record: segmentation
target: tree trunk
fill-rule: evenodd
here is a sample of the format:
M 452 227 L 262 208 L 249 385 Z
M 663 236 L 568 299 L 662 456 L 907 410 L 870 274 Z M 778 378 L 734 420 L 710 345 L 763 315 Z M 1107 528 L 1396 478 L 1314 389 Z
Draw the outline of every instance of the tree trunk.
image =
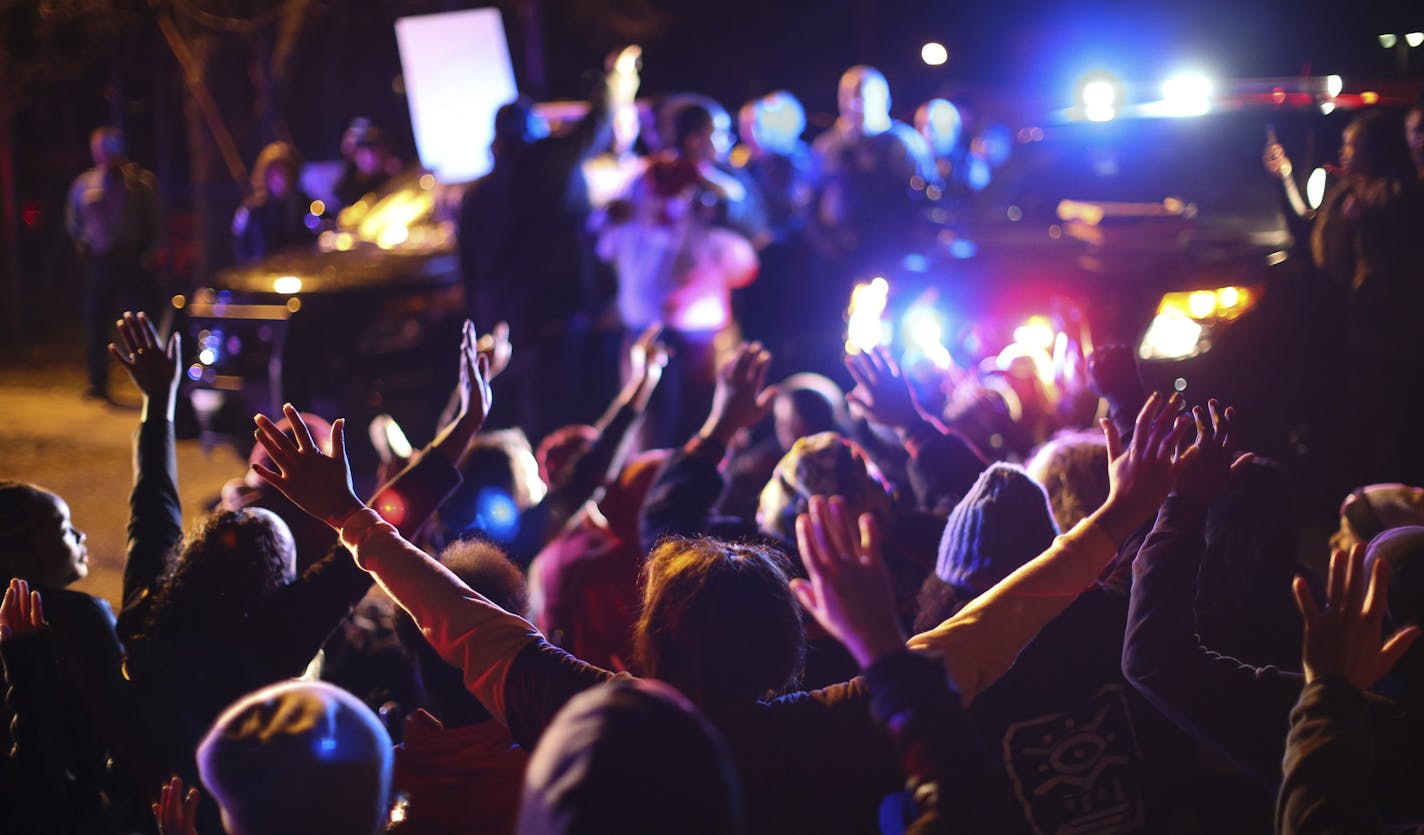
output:
M 0 269 L 4 270 L 5 290 L 4 336 L 0 341 L 12 344 L 23 344 L 25 340 L 23 311 L 25 299 L 19 256 L 19 227 L 13 159 L 13 116 L 7 102 L 0 102 L 0 224 L 3 224 L 4 256 Z

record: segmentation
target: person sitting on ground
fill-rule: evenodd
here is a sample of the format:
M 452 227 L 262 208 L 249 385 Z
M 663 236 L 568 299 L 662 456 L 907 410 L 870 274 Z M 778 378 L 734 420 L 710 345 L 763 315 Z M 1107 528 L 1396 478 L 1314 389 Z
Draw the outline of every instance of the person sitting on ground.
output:
M 668 539 L 656 548 L 647 561 L 644 604 L 635 639 L 635 668 L 681 689 L 723 732 L 747 786 L 749 831 L 863 831 L 873 825 L 878 800 L 902 781 L 896 759 L 865 709 L 868 692 L 860 679 L 818 691 L 783 695 L 794 679 L 803 641 L 801 618 L 779 554 L 764 548 L 705 539 Z M 619 676 L 584 663 L 549 644 L 528 622 L 493 605 L 417 548 L 353 495 L 341 443 L 334 444 L 333 456 L 265 430 L 259 436 L 282 470 L 262 474 L 296 503 L 340 531 L 359 561 L 412 617 L 444 659 L 463 668 L 467 686 L 522 744 L 536 740 L 572 695 Z M 1012 665 L 1022 647 L 1093 582 L 1122 540 L 1156 511 L 1180 468 L 1174 450 L 1188 426 L 1154 396 L 1140 416 L 1132 445 L 1124 449 L 1109 426 L 1114 485 L 1107 502 L 1088 520 L 1057 539 L 1049 549 L 946 622 L 909 640 L 910 649 L 940 653 L 962 698 L 970 703 Z
M 576 833 L 617 832 L 627 835 L 658 835 L 674 832 L 696 835 L 740 835 L 744 830 L 744 806 L 738 773 L 720 735 L 697 708 L 671 686 L 652 680 L 615 679 L 574 696 L 552 721 L 532 754 L 522 796 L 518 830 L 521 835 L 572 835 Z
M 524 569 L 555 536 L 566 529 L 589 501 L 596 501 L 607 479 L 619 469 L 669 358 L 659 338 L 660 325 L 648 327 L 628 351 L 629 378 L 595 427 L 567 426 L 553 432 L 535 455 L 521 429 L 488 433 L 474 440 L 474 451 L 467 459 L 464 485 L 446 503 L 438 515 L 438 524 L 427 533 L 427 542 L 439 549 L 458 538 L 480 535 L 495 541 L 516 564 Z
M 541 551 L 529 568 L 531 596 L 538 602 L 531 619 L 552 642 L 575 656 L 611 671 L 625 671 L 631 662 L 633 630 L 640 607 L 638 580 L 646 554 L 638 536 L 638 524 L 645 499 L 656 477 L 672 453 L 666 450 L 654 450 L 635 456 L 606 488 L 600 501 L 585 506 L 572 527 L 562 532 Z
M 1069 529 L 1099 506 L 1109 490 L 1107 450 L 1099 433 L 1064 431 L 1039 447 L 1024 466 L 1028 475 L 1043 488 L 1048 497 L 1054 520 L 1060 530 Z
M 249 694 L 225 709 L 199 744 L 196 757 L 203 784 L 221 809 L 222 830 L 230 835 L 291 835 L 319 832 L 335 835 L 372 835 L 385 831 L 389 813 L 392 766 L 392 743 L 379 719 L 355 697 L 340 688 L 320 682 L 293 681 L 274 684 Z M 181 780 L 171 781 L 163 802 L 168 805 L 184 794 Z M 186 809 L 184 830 L 173 835 L 193 835 L 194 814 Z
M 136 444 L 136 468 L 118 633 L 126 648 L 125 671 L 133 691 L 134 722 L 146 728 L 147 785 L 156 787 L 172 773 L 194 781 L 193 752 L 202 733 L 228 703 L 254 688 L 303 673 L 325 640 L 372 584 L 340 546 L 297 576 L 293 541 L 287 526 L 272 512 L 253 508 L 213 513 L 183 542 L 182 515 L 178 499 L 172 407 L 181 358 L 173 341 L 165 352 L 146 316 L 126 314 L 121 326 L 127 351 L 113 351 L 146 397 Z M 479 425 L 469 417 L 470 387 L 485 374 L 486 361 L 477 358 L 473 326 L 467 322 L 461 352 L 463 409 L 409 468 L 372 497 L 372 503 L 411 536 L 459 481 L 456 466 Z M 285 412 L 304 448 L 315 448 L 315 441 L 294 407 L 287 403 Z M 205 829 L 215 829 L 215 809 L 206 802 L 200 807 Z M 281 434 L 269 421 L 258 432 Z
M 1166 503 L 1134 563 L 1130 608 L 1122 659 L 1123 674 L 1164 716 L 1252 776 L 1272 797 L 1282 780 L 1281 766 L 1293 706 L 1300 700 L 1306 681 L 1303 675 L 1269 666 L 1256 667 L 1212 651 L 1198 640 L 1193 609 L 1197 575 L 1206 544 L 1207 507 L 1249 463 L 1234 455 L 1229 430 L 1191 479 L 1184 477 Z M 1424 665 L 1417 645 L 1403 658 L 1390 682 L 1365 682 L 1381 694 L 1366 693 L 1370 723 L 1375 732 L 1371 790 L 1385 821 L 1414 824 L 1424 819 L 1424 805 L 1416 788 L 1424 782 L 1424 767 L 1417 754 L 1424 711 L 1417 706 L 1424 691 Z M 1424 600 L 1418 581 L 1401 570 L 1398 584 L 1390 593 L 1392 622 L 1397 625 L 1424 621 Z M 1401 528 L 1375 538 L 1370 553 L 1381 556 L 1408 541 L 1418 529 Z M 1351 561 L 1333 559 L 1327 594 L 1336 601 Z M 1416 566 L 1424 547 L 1403 548 Z M 1213 407 L 1214 432 L 1222 431 L 1221 414 Z M 1224 413 L 1228 427 L 1232 412 Z
M 463 685 L 460 670 L 444 663 L 405 612 L 396 612 L 396 633 L 415 667 L 422 696 L 420 707 L 406 715 L 402 743 L 395 748 L 394 789 L 406 797 L 403 815 L 391 828 L 392 835 L 457 835 L 461 833 L 514 833 L 519 794 L 529 756 Z M 475 540 L 455 542 L 441 554 L 440 562 L 468 585 L 508 612 L 522 615 L 528 608 L 528 597 L 521 572 L 493 545 Z
M 1303 659 L 1305 685 L 1291 715 L 1276 813 L 1276 834 L 1287 835 L 1323 832 L 1383 833 L 1385 829 L 1370 777 L 1374 767 L 1375 730 L 1368 691 L 1407 655 L 1421 632 L 1418 626 L 1408 626 L 1383 639 L 1384 625 L 1395 602 L 1389 588 L 1391 558 L 1363 559 L 1358 545 L 1347 554 L 1336 550 L 1329 566 L 1332 581 L 1325 607 L 1319 606 L 1307 584 L 1298 580 L 1293 587 L 1305 624 Z M 1416 528 L 1410 535 L 1411 563 L 1406 570 L 1417 573 L 1424 528 Z

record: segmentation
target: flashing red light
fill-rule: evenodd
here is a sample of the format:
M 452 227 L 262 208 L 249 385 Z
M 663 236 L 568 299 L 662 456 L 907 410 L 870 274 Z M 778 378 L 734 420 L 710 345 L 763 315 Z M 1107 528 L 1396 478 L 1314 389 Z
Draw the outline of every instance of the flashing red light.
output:
M 374 508 L 382 517 L 386 521 L 398 528 L 405 520 L 407 513 L 407 506 L 405 500 L 397 492 L 388 489 L 377 495 Z
M 22 209 L 21 216 L 22 222 L 27 229 L 34 230 L 38 227 L 42 218 L 42 213 L 38 205 L 34 204 L 29 204 Z

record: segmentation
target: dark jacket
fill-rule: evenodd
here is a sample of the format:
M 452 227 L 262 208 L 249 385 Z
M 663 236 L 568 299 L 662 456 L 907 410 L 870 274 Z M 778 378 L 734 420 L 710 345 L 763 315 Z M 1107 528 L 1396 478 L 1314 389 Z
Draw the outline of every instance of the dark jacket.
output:
M 1134 565 L 1132 593 L 1122 659 L 1124 676 L 1163 714 L 1200 741 L 1218 751 L 1273 792 L 1282 780 L 1281 766 L 1293 708 L 1304 690 L 1304 676 L 1272 667 L 1254 667 L 1203 648 L 1195 635 L 1193 605 L 1197 574 L 1205 547 L 1206 508 L 1175 495 L 1167 500 Z M 1402 823 L 1424 820 L 1424 797 L 1417 789 L 1424 784 L 1424 762 L 1416 752 L 1422 721 L 1398 703 L 1367 693 L 1368 710 L 1377 741 L 1370 792 L 1386 820 Z
M 1327 676 L 1306 686 L 1292 714 L 1284 764 L 1284 777 L 1277 800 L 1276 831 L 1280 835 L 1365 835 L 1384 832 L 1382 822 L 1371 797 L 1370 784 L 1376 754 L 1368 702 L 1364 694 L 1341 676 Z
M 151 768 L 146 780 L 155 792 L 170 773 L 180 774 L 191 786 L 197 783 L 194 749 L 217 715 L 236 699 L 264 685 L 301 675 L 322 644 L 371 586 L 371 578 L 356 566 L 349 553 L 338 545 L 294 581 L 272 593 L 235 628 L 223 635 L 187 634 L 161 637 L 147 631 L 156 596 L 166 578 L 169 560 L 182 538 L 182 520 L 177 488 L 173 425 L 160 417 L 141 423 L 136 446 L 136 478 L 131 497 L 128 555 L 118 628 L 127 650 L 126 671 L 131 681 L 136 718 L 150 740 Z M 439 454 L 424 454 L 384 489 L 399 491 L 407 509 L 405 529 L 417 528 L 460 480 L 452 465 Z
M 121 776 L 110 775 L 106 765 L 119 732 L 123 711 L 117 694 L 123 685 L 120 669 L 122 651 L 114 631 L 114 616 L 107 602 L 76 591 L 41 589 L 48 629 L 0 643 L 5 675 L 5 704 L 0 707 L 0 807 L 6 810 L 0 833 L 80 832 L 101 831 L 102 822 L 132 810 L 135 787 Z

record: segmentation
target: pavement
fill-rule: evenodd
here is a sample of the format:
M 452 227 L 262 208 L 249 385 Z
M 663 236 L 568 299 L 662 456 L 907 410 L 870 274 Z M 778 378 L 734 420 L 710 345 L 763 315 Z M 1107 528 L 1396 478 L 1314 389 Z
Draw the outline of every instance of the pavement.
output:
M 132 440 L 139 417 L 140 396 L 127 377 L 115 368 L 110 389 L 117 404 L 81 398 L 86 378 L 77 350 L 41 347 L 28 349 L 19 360 L 12 355 L 0 367 L 0 480 L 28 480 L 56 493 L 69 503 L 74 524 L 88 535 L 90 575 L 71 588 L 108 599 L 117 609 L 121 592 L 129 493 L 132 482 Z M 227 446 L 204 450 L 198 440 L 179 440 L 177 453 L 180 493 L 185 513 L 185 529 L 191 529 L 227 479 L 243 474 L 246 463 Z

